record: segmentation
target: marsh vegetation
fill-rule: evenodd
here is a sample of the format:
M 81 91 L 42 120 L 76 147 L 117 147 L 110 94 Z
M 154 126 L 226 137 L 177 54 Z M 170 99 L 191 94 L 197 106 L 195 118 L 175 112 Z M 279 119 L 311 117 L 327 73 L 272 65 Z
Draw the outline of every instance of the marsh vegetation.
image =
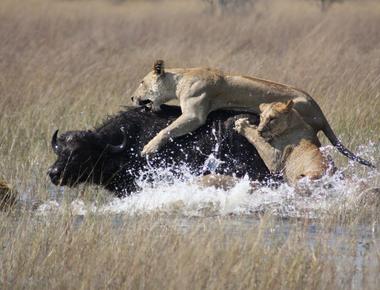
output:
M 90 129 L 110 114 L 116 113 L 128 104 L 130 95 L 156 59 L 163 58 L 169 67 L 208 66 L 247 75 L 252 75 L 293 85 L 307 91 L 317 100 L 338 136 L 348 148 L 380 167 L 380 3 L 376 1 L 345 1 L 331 4 L 323 13 L 317 1 L 289 0 L 256 1 L 250 8 L 229 10 L 222 14 L 209 12 L 203 1 L 100 1 L 1 0 L 0 8 L 0 176 L 18 191 L 23 204 L 38 202 L 41 206 L 25 206 L 0 215 L 0 289 L 30 288 L 35 289 L 69 288 L 199 289 L 376 289 L 380 283 L 379 192 L 370 188 L 380 187 L 380 172 L 350 163 L 332 148 L 326 148 L 347 177 L 345 181 L 328 180 L 335 188 L 319 187 L 311 197 L 297 197 L 285 186 L 272 193 L 269 188 L 249 195 L 244 181 L 231 191 L 198 188 L 179 182 L 171 186 L 161 183 L 156 189 L 148 187 L 141 194 L 121 201 L 115 200 L 102 189 L 82 186 L 72 189 L 53 187 L 45 173 L 55 157 L 49 145 L 53 130 Z

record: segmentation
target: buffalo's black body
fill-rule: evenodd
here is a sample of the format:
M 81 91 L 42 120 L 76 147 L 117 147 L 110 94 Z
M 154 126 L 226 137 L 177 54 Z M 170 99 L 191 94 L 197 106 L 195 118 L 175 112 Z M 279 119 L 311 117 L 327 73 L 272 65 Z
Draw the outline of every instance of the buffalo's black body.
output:
M 216 173 L 231 175 L 235 174 L 239 177 L 247 175 L 252 179 L 263 181 L 268 176 L 269 172 L 254 147 L 248 141 L 233 130 L 234 121 L 239 113 L 235 112 L 219 111 L 211 113 L 206 124 L 194 132 L 175 139 L 168 143 L 156 154 L 147 158 L 140 157 L 140 153 L 144 145 L 150 140 L 162 129 L 181 114 L 179 107 L 162 106 L 162 111 L 158 113 L 152 112 L 145 108 L 134 108 L 120 113 L 106 120 L 103 124 L 92 131 L 69 131 L 62 134 L 58 139 L 54 147 L 58 157 L 57 161 L 49 168 L 49 173 L 52 183 L 72 186 L 83 182 L 101 185 L 119 196 L 125 195 L 137 190 L 135 180 L 147 168 L 170 167 L 175 172 L 180 174 L 179 165 L 184 164 L 195 174 L 207 174 L 204 167 L 206 159 L 213 153 L 215 157 L 224 162 L 216 169 Z M 115 153 L 109 151 L 109 144 L 117 145 L 123 142 L 124 134 L 126 138 L 126 148 L 121 152 Z M 258 123 L 257 115 L 243 115 L 250 118 L 251 123 Z M 124 133 L 120 129 L 124 127 Z

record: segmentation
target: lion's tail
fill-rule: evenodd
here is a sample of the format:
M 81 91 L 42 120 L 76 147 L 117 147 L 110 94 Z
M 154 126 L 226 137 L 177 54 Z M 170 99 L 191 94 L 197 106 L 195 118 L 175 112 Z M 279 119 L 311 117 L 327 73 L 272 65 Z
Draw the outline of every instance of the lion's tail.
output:
M 326 119 L 325 125 L 323 129 L 322 130 L 334 147 L 336 147 L 340 153 L 341 153 L 350 159 L 357 162 L 372 168 L 376 168 L 372 163 L 368 161 L 357 156 L 344 146 L 341 142 L 336 136 Z

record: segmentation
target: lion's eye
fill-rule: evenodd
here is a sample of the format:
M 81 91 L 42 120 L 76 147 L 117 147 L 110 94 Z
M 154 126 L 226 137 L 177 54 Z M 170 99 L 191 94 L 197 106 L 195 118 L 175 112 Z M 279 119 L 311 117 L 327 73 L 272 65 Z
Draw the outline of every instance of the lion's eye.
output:
M 276 119 L 275 120 L 274 118 L 270 120 L 269 123 L 269 124 L 273 124 L 274 123 Z

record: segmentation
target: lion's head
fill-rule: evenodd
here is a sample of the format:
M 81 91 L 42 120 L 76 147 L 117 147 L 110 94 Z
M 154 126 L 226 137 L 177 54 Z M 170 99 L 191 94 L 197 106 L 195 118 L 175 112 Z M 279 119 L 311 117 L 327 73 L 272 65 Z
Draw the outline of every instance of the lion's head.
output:
M 263 138 L 270 140 L 277 136 L 281 135 L 285 131 L 291 127 L 292 119 L 294 115 L 293 106 L 293 101 L 291 100 L 285 103 L 277 102 L 266 104 L 261 104 L 259 107 L 261 112 L 260 117 L 260 122 L 258 128 L 258 130 Z
M 133 104 L 137 106 L 145 105 L 149 104 L 154 111 L 158 111 L 160 109 L 160 105 L 170 100 L 175 97 L 175 90 L 172 83 L 170 78 L 165 71 L 164 66 L 164 60 L 157 60 L 153 65 L 153 69 L 143 78 L 138 87 L 133 94 L 131 98 Z

